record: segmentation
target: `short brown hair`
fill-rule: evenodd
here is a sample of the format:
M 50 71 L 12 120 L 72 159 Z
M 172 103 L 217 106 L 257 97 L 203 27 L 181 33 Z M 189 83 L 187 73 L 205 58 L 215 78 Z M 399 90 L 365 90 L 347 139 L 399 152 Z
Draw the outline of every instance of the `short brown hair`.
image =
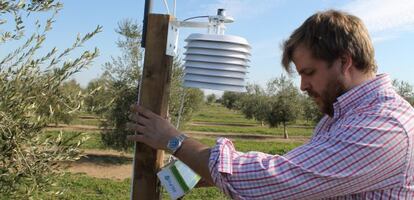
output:
M 290 73 L 292 72 L 290 64 L 291 63 L 294 50 L 300 45 L 304 45 L 311 50 L 313 57 L 324 60 L 331 64 L 336 59 L 345 54 L 349 54 L 352 58 L 355 65 L 358 69 L 364 72 L 376 72 L 377 68 L 374 57 L 374 49 L 368 32 L 361 19 L 357 17 L 341 11 L 331 10 L 319 12 L 310 17 L 298 28 L 292 33 L 288 40 L 284 42 L 282 47 L 283 49 L 282 64 L 286 71 Z

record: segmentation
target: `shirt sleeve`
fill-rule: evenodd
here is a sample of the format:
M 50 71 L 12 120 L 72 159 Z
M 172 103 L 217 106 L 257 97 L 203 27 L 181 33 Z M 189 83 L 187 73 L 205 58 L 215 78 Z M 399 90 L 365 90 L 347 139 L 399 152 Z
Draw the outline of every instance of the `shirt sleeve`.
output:
M 361 193 L 367 191 L 396 187 L 401 186 L 406 165 L 405 161 L 407 156 L 407 137 L 402 127 L 394 120 L 388 117 L 372 116 L 359 116 L 350 119 L 330 131 L 319 134 L 308 143 L 301 146 L 284 155 L 271 155 L 259 152 L 250 152 L 244 153 L 236 151 L 232 142 L 225 138 L 219 138 L 216 144 L 211 150 L 209 165 L 211 175 L 217 187 L 233 199 L 317 199 Z

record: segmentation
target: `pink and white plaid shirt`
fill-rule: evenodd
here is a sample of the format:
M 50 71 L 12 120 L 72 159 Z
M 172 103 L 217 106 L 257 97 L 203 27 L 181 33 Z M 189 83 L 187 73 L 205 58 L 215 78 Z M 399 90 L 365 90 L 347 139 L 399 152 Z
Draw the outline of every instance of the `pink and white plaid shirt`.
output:
M 216 145 L 211 151 L 209 166 L 212 178 L 217 186 L 230 197 L 236 199 L 414 199 L 414 108 L 399 96 L 392 87 L 390 78 L 386 75 L 378 75 L 375 79 L 354 88 L 342 95 L 334 105 L 334 117 L 326 116 L 319 122 L 310 141 L 284 155 L 273 155 L 257 152 L 244 153 L 236 151 L 231 141 L 225 138 L 219 138 Z

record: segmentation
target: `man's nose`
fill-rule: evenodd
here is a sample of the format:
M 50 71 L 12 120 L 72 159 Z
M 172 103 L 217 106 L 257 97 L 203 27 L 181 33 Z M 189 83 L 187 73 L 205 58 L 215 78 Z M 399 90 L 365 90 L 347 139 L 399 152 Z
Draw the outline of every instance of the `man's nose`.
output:
M 301 77 L 301 82 L 300 87 L 301 91 L 306 91 L 310 88 L 309 84 L 305 79 Z

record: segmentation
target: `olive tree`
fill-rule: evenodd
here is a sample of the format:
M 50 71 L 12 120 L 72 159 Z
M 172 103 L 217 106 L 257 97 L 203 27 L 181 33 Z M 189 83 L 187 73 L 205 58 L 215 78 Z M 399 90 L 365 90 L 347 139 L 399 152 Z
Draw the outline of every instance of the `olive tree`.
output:
M 207 95 L 206 99 L 206 103 L 209 105 L 213 104 L 216 100 L 216 96 L 213 92 L 212 94 Z
M 227 91 L 225 91 L 222 96 L 220 100 L 221 104 L 227 108 L 230 109 L 239 109 L 238 106 L 241 103 L 239 102 L 241 98 L 244 94 L 242 93 Z
M 269 82 L 267 90 L 270 97 L 270 112 L 268 116 L 267 121 L 271 127 L 276 127 L 282 124 L 284 129 L 284 136 L 287 140 L 288 136 L 287 127 L 287 123 L 294 121 L 301 115 L 301 110 L 300 106 L 299 93 L 298 89 L 294 86 L 293 81 L 282 75 L 278 78 L 273 79 Z
M 264 90 L 259 86 L 261 85 L 253 84 L 249 84 L 251 85 L 247 85 L 247 92 L 241 97 L 237 107 L 239 107 L 244 116 L 249 119 L 254 119 L 260 122 L 263 127 L 265 122 L 269 114 L 270 109 L 269 98 L 266 94 Z
M 9 199 L 23 199 L 36 198 L 36 194 L 42 191 L 49 191 L 55 177 L 62 173 L 60 169 L 60 161 L 70 161 L 78 158 L 80 152 L 77 147 L 82 143 L 83 139 L 75 142 L 71 139 L 63 139 L 62 134 L 58 137 L 42 137 L 42 131 L 54 118 L 56 113 L 74 113 L 81 105 L 84 95 L 78 93 L 68 98 L 61 89 L 62 84 L 90 64 L 98 55 L 98 50 L 81 52 L 79 57 L 69 60 L 68 57 L 74 49 L 78 48 L 100 31 L 102 27 L 97 27 L 94 31 L 83 36 L 78 36 L 71 47 L 59 52 L 56 48 L 50 49 L 44 54 L 39 51 L 46 40 L 47 34 L 51 29 L 56 13 L 62 8 L 62 4 L 53 0 L 43 1 L 22 1 L 0 1 L 0 25 L 3 26 L 9 22 L 13 24 L 13 31 L 5 31 L 1 28 L 0 45 L 21 45 L 0 59 L 0 182 L 0 193 L 2 198 Z M 34 17 L 35 13 L 40 11 L 50 13 L 51 17 L 43 24 L 36 22 L 37 29 L 31 34 L 25 33 L 24 16 Z
M 300 102 L 302 106 L 303 111 L 302 111 L 304 119 L 309 122 L 316 123 L 323 117 L 323 114 L 319 109 L 315 102 L 309 96 L 305 95 L 301 95 L 300 98 Z

